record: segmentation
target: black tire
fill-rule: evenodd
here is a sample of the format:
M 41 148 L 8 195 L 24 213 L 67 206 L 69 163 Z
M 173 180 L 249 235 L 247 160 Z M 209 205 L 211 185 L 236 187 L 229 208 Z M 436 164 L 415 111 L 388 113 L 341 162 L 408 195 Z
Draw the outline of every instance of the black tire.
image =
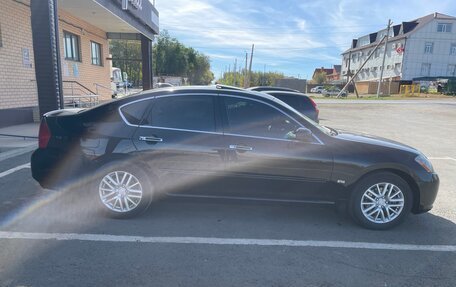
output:
M 413 199 L 413 194 L 407 182 L 397 175 L 389 172 L 377 172 L 369 175 L 361 179 L 356 185 L 351 195 L 349 206 L 349 212 L 354 221 L 363 227 L 375 230 L 384 230 L 389 229 L 401 223 L 411 211 Z M 387 204 L 390 199 L 388 197 L 381 199 L 382 201 L 377 208 L 378 200 L 374 203 L 369 202 L 365 202 L 366 197 L 363 198 L 364 194 L 366 193 L 373 198 L 373 194 L 367 192 L 368 189 L 373 188 L 374 191 L 378 190 L 377 184 L 383 191 L 386 183 L 394 185 L 396 187 L 395 192 L 399 191 L 403 194 L 398 194 L 395 201 L 399 200 L 400 202 L 402 196 L 403 204 L 402 209 L 399 207 L 393 207 L 389 209 L 381 204 Z M 391 209 L 395 209 L 392 216 L 385 222 L 373 222 L 377 220 L 368 218 L 369 212 L 379 211 L 374 214 L 380 216 L 386 216 L 386 209 L 388 209 L 388 215 Z M 368 205 L 365 209 L 367 215 L 364 214 L 361 206 L 363 201 L 364 206 Z M 373 208 L 367 212 L 368 208 Z M 390 204 L 395 205 L 391 201 Z M 378 218 L 379 221 L 383 219 Z
M 113 218 L 130 218 L 138 215 L 144 212 L 149 206 L 152 201 L 154 192 L 154 187 L 150 180 L 150 176 L 142 167 L 132 164 L 127 164 L 118 162 L 114 162 L 105 165 L 97 171 L 95 179 L 92 183 L 91 192 L 93 196 L 97 201 L 102 213 L 107 216 Z M 102 180 L 107 178 L 105 176 L 115 174 L 117 171 L 120 179 L 124 174 L 131 174 L 132 176 L 133 183 L 138 182 L 140 183 L 135 186 L 135 193 L 137 188 L 142 191 L 141 199 L 133 198 L 131 199 L 138 205 L 134 206 L 131 202 L 127 202 L 127 205 L 131 204 L 132 209 L 123 211 L 113 209 L 113 207 L 108 207 L 111 203 L 103 203 L 102 198 L 102 187 L 107 185 Z M 123 184 L 127 183 L 128 175 L 126 175 L 125 180 L 122 180 Z M 130 192 L 130 196 L 138 196 L 138 193 L 134 194 Z M 129 194 L 128 190 L 125 194 Z M 121 206 L 119 202 L 119 207 Z

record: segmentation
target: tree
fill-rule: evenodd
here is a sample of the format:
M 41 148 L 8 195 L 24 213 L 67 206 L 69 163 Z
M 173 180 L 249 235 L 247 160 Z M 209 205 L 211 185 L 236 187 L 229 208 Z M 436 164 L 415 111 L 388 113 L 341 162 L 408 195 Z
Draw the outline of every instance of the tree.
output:
M 284 78 L 283 73 L 273 72 L 267 72 L 265 73 L 257 71 L 252 71 L 250 75 L 250 86 L 273 86 L 276 80 Z M 222 77 L 217 81 L 221 84 L 233 86 L 244 87 L 245 71 L 243 70 L 239 72 L 225 72 Z
M 314 75 L 314 76 L 312 80 L 317 84 L 321 84 L 326 83 L 326 73 L 322 71 L 318 72 Z
M 142 70 L 141 49 L 140 42 L 132 40 L 110 40 L 110 53 L 112 54 L 113 62 L 113 67 L 121 68 L 120 69 L 128 74 L 128 80 L 137 86 L 140 85 L 142 77 Z
M 153 68 L 154 76 L 175 76 L 188 78 L 188 83 L 195 85 L 207 85 L 214 79 L 214 75 L 210 70 L 210 58 L 190 47 L 186 47 L 176 39 L 171 37 L 168 32 L 164 29 L 157 38 L 157 42 L 153 46 Z M 137 85 L 141 82 L 142 76 L 142 64 L 141 45 L 139 41 L 133 40 L 110 40 L 110 52 L 113 58 L 113 66 L 120 68 L 123 72 L 127 72 L 130 81 Z
M 190 84 L 197 85 L 207 85 L 214 79 L 214 75 L 210 70 L 210 58 L 190 47 L 186 47 L 175 38 L 172 38 L 166 30 L 163 30 L 160 34 L 156 43 L 153 48 L 153 56 L 154 54 L 153 68 L 156 76 L 164 76 L 169 75 L 176 76 L 187 77 Z

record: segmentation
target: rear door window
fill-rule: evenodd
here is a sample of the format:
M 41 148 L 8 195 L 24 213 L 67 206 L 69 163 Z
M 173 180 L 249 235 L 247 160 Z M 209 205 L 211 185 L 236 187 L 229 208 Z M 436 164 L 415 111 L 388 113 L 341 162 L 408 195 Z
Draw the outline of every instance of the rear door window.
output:
M 147 118 L 148 125 L 156 127 L 201 131 L 211 132 L 215 132 L 216 128 L 214 109 L 214 96 L 201 96 L 197 95 L 193 96 L 187 95 L 182 96 L 169 96 L 159 97 L 154 100 L 151 110 Z
M 140 125 L 146 110 L 148 108 L 148 104 L 146 104 L 151 102 L 149 101 L 142 101 L 130 104 L 129 104 L 121 108 L 121 113 L 126 121 L 130 124 L 135 125 Z

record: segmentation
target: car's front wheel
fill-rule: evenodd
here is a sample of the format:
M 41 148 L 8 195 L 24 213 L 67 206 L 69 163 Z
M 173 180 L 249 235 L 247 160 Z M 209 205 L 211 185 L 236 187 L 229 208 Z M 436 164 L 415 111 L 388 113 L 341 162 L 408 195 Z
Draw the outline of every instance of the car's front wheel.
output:
M 132 165 L 122 165 L 110 164 L 100 170 L 94 185 L 97 192 L 98 200 L 102 209 L 108 216 L 116 218 L 127 218 L 137 215 L 147 209 L 151 202 L 153 193 L 153 187 L 148 177 L 147 173 L 143 171 L 140 167 Z
M 397 175 L 389 172 L 378 172 L 370 175 L 360 180 L 353 191 L 350 202 L 349 210 L 354 220 L 364 227 L 371 229 L 382 230 L 391 228 L 401 223 L 410 212 L 412 203 L 412 192 L 407 182 Z

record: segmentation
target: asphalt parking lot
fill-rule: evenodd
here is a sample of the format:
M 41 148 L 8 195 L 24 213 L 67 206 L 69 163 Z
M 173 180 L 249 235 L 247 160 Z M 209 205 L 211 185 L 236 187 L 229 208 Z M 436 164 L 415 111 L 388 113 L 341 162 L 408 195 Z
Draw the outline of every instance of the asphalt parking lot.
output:
M 371 134 L 393 139 L 418 148 L 430 158 L 441 179 L 440 191 L 433 210 L 426 214 L 409 216 L 403 225 L 388 231 L 371 231 L 360 228 L 347 217 L 337 213 L 331 205 L 314 205 L 290 202 L 265 202 L 218 199 L 169 197 L 153 204 L 141 217 L 129 220 L 108 219 L 93 211 L 94 203 L 72 189 L 56 192 L 41 189 L 31 177 L 29 166 L 30 152 L 0 161 L 0 286 L 338 286 L 456 286 L 456 280 L 456 133 L 456 102 L 431 102 L 389 103 L 336 101 L 320 100 L 319 104 L 321 124 L 336 128 Z

